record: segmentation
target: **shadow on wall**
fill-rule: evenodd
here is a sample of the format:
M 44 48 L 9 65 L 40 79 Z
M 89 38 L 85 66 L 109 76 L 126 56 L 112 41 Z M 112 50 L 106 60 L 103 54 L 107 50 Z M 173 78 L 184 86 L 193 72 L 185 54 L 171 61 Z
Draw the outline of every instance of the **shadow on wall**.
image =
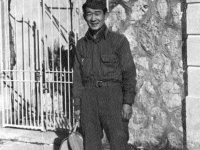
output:
M 183 76 L 184 82 L 184 91 L 185 97 L 188 95 L 188 78 L 187 73 L 188 75 L 187 70 L 187 35 L 186 30 L 187 32 L 186 15 L 187 5 L 186 0 L 183 0 L 181 7 L 182 13 L 183 11 L 182 20 L 182 42 L 183 40 L 182 48 L 182 52 L 183 68 L 184 72 Z M 187 127 L 186 122 L 186 98 L 184 98 L 182 101 L 182 119 L 183 135 L 183 146 L 184 150 L 187 150 L 187 136 L 186 125 Z

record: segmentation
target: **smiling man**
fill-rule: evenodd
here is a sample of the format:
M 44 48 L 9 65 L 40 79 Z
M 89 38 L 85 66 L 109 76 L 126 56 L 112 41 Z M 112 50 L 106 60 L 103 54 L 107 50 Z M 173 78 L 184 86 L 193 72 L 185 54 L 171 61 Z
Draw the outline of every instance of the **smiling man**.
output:
M 110 150 L 128 150 L 128 146 L 127 142 L 129 137 L 128 134 L 128 122 L 132 113 L 132 109 L 131 105 L 133 104 L 135 95 L 136 77 L 136 71 L 130 49 L 129 42 L 125 36 L 109 30 L 105 24 L 105 21 L 108 16 L 106 5 L 106 0 L 87 0 L 83 6 L 84 18 L 87 23 L 89 28 L 85 36 L 78 41 L 77 46 L 74 67 L 73 98 L 74 97 L 75 114 L 80 116 L 84 140 L 84 146 L 85 150 L 101 150 L 101 140 L 103 136 L 103 131 L 104 129 L 110 143 Z

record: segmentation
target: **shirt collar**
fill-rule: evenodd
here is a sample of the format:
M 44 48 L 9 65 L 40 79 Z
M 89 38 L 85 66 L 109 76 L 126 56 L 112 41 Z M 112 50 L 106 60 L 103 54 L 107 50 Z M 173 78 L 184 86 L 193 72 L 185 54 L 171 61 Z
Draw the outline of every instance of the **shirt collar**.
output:
M 106 25 L 104 24 L 100 30 L 93 36 L 92 37 L 91 31 L 89 28 L 85 35 L 84 39 L 87 41 L 89 40 L 96 41 L 97 41 L 97 42 L 103 38 L 106 39 L 109 31 Z

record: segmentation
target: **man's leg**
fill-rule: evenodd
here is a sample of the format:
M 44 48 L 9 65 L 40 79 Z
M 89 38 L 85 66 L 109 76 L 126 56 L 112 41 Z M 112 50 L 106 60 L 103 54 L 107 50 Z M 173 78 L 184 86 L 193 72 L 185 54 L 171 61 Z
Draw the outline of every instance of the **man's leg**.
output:
M 84 150 L 101 150 L 101 146 L 102 130 L 99 119 L 98 112 L 98 107 L 96 97 L 96 93 L 95 88 L 85 88 L 84 93 L 83 92 L 81 102 L 82 100 L 81 109 L 81 125 L 83 133 L 84 143 Z
M 127 145 L 128 140 L 128 136 L 127 129 L 123 128 L 126 126 L 127 126 L 128 122 L 122 122 L 118 121 L 118 117 L 115 118 L 115 117 L 110 116 L 110 117 L 105 118 L 106 122 L 104 125 L 105 130 L 106 134 L 108 137 L 108 139 L 110 143 L 110 149 L 113 150 L 128 150 L 128 143 Z
M 122 115 L 122 101 L 123 97 L 121 89 L 121 87 L 116 86 L 114 87 L 110 87 L 107 89 L 103 89 L 100 98 L 98 98 L 99 102 L 99 105 L 101 120 L 103 127 L 105 130 L 107 136 L 110 143 L 110 149 L 113 150 L 128 150 L 128 143 L 127 145 L 128 139 L 128 120 L 124 121 L 123 122 Z

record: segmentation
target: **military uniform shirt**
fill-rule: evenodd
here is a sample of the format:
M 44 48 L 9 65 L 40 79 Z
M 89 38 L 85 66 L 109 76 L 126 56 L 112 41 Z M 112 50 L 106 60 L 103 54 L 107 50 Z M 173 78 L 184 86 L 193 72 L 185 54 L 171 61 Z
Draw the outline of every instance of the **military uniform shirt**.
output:
M 76 54 L 74 66 L 73 83 L 73 96 L 75 99 L 75 105 L 79 105 L 79 102 L 82 90 L 84 87 L 84 83 L 89 82 L 103 81 L 104 82 L 117 82 L 121 83 L 122 87 L 123 97 L 123 103 L 126 104 L 130 104 L 130 105 L 134 102 L 136 81 L 136 71 L 128 40 L 124 35 L 110 31 L 105 24 L 98 32 L 95 36 L 92 36 L 90 30 L 87 31 L 86 35 L 77 42 Z

